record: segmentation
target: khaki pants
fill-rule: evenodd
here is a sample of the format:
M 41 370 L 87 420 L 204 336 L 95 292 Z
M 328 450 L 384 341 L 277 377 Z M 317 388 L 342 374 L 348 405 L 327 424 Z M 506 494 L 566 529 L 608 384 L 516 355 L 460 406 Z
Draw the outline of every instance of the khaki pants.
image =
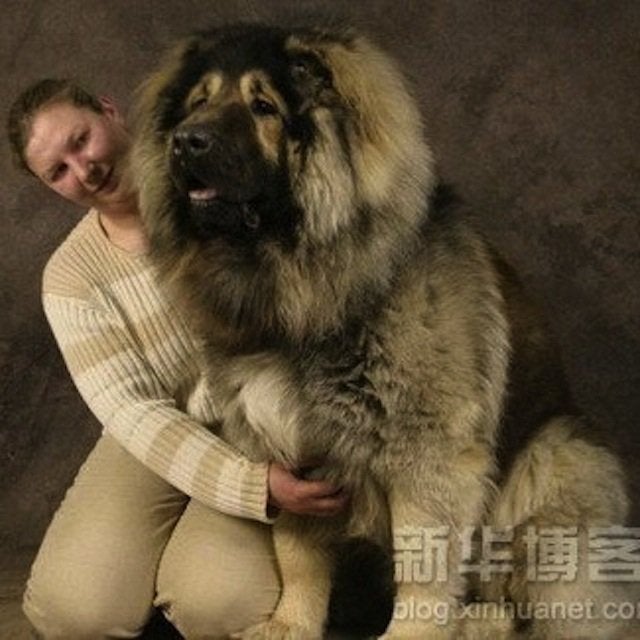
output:
M 280 588 L 269 527 L 260 523 L 224 515 L 187 497 L 147 469 L 106 434 L 101 438 L 83 466 L 50 525 L 33 567 L 24 598 L 24 611 L 36 630 L 46 638 L 82 639 L 131 638 L 139 636 L 155 605 L 160 607 L 185 637 L 191 640 L 223 637 L 269 617 L 278 601 Z

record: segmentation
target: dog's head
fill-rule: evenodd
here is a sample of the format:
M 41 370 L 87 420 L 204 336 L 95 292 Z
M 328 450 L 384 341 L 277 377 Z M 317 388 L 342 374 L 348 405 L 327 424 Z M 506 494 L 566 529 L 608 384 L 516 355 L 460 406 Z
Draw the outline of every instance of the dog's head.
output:
M 226 283 L 236 277 L 235 295 L 247 285 L 236 282 L 239 273 L 261 278 L 261 288 L 270 287 L 273 297 L 284 296 L 283 277 L 299 291 L 334 279 L 336 269 L 350 274 L 349 290 L 360 280 L 374 281 L 379 267 L 388 275 L 391 257 L 421 224 L 432 180 L 430 154 L 424 142 L 420 114 L 395 63 L 366 39 L 350 32 L 338 34 L 306 29 L 287 30 L 259 25 L 239 25 L 198 33 L 180 43 L 141 88 L 138 98 L 133 160 L 143 214 L 149 228 L 153 247 L 173 265 L 197 254 L 200 265 L 216 263 L 217 274 L 226 270 Z

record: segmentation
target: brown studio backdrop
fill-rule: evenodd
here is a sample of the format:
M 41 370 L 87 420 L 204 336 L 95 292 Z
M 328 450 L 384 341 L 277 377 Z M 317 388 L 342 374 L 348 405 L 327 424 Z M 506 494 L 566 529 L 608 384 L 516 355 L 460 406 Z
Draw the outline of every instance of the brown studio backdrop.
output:
M 478 212 L 478 224 L 518 270 L 528 288 L 542 304 L 563 347 L 564 362 L 577 399 L 591 417 L 603 423 L 620 443 L 627 468 L 633 473 L 640 447 L 637 424 L 640 413 L 640 253 L 638 213 L 640 209 L 640 4 L 633 0 L 556 2 L 447 0 L 398 3 L 394 0 L 348 0 L 331 2 L 268 0 L 264 2 L 140 0 L 133 4 L 122 0 L 37 0 L 4 4 L 1 17 L 2 113 L 22 86 L 44 75 L 72 75 L 115 97 L 126 108 L 132 92 L 169 42 L 193 29 L 225 21 L 243 19 L 287 20 L 301 12 L 339 17 L 364 28 L 398 57 L 410 74 L 422 106 L 441 173 Z M 100 430 L 72 387 L 41 312 L 39 298 L 40 275 L 46 258 L 75 223 L 79 212 L 51 197 L 35 183 L 12 169 L 6 143 L 0 155 L 2 173 L 0 255 L 0 544 L 5 561 L 18 550 L 34 548 L 75 472 Z M 637 505 L 633 522 L 640 523 Z

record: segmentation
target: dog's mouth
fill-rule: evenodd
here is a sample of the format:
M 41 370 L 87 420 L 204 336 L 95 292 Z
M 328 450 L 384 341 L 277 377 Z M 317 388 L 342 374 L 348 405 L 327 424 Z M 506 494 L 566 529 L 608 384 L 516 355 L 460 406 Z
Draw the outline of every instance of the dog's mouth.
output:
M 236 207 L 240 209 L 248 205 L 259 203 L 261 200 L 261 195 L 258 190 L 242 189 L 234 189 L 229 187 L 211 186 L 206 186 L 199 183 L 192 182 L 185 190 L 189 202 L 193 211 L 202 211 L 210 209 L 213 215 L 216 208 L 224 206 L 229 207 Z
M 285 175 L 279 173 L 265 163 L 249 158 L 230 167 L 224 160 L 203 162 L 187 161 L 179 157 L 174 157 L 170 169 L 177 206 L 176 213 L 184 230 L 200 240 L 207 241 L 220 236 L 232 242 L 254 241 L 289 234 L 295 225 L 297 217 L 291 209 Z
M 222 178 L 210 178 L 205 180 L 190 174 L 178 181 L 177 186 L 179 191 L 188 198 L 189 203 L 195 207 L 204 208 L 217 205 L 221 203 L 234 204 L 241 204 L 255 199 L 258 194 L 256 189 L 235 185 L 231 180 Z
M 214 203 L 218 198 L 220 194 L 219 189 L 212 187 L 206 187 L 202 188 L 196 188 L 188 190 L 188 196 L 192 205 L 197 206 L 208 206 Z
M 204 239 L 219 235 L 230 236 L 240 238 L 258 231 L 261 225 L 260 204 L 262 199 L 257 189 L 235 188 L 231 185 L 227 186 L 220 186 L 207 184 L 191 176 L 187 181 L 178 186 L 178 190 L 188 203 L 188 217 L 192 230 L 200 237 Z M 221 179 L 220 184 L 225 184 Z
M 261 195 L 264 190 L 262 183 L 257 180 L 238 180 L 231 176 L 219 175 L 215 172 L 197 167 L 179 166 L 173 168 L 172 175 L 176 190 L 195 208 L 199 210 L 216 206 L 220 204 L 240 205 L 260 199 Z

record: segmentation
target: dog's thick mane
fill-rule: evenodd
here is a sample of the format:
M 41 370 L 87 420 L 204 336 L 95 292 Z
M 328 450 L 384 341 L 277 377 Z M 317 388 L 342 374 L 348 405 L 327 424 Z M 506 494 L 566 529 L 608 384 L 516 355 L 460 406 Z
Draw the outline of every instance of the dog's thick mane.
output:
M 309 111 L 317 134 L 311 145 L 299 153 L 299 141 L 288 144 L 284 158 L 291 192 L 290 219 L 299 219 L 292 234 L 243 243 L 217 237 L 203 242 L 177 232 L 180 218 L 179 205 L 167 168 L 169 134 L 162 130 L 167 121 L 168 87 L 184 84 L 185 69 L 197 68 L 194 59 L 216 43 L 216 31 L 200 33 L 178 45 L 160 71 L 148 79 L 138 97 L 136 146 L 133 153 L 134 170 L 139 182 L 142 211 L 148 225 L 157 261 L 166 279 L 176 282 L 176 291 L 211 324 L 212 316 L 220 320 L 224 340 L 239 343 L 249 340 L 301 341 L 314 336 L 340 331 L 349 320 L 367 315 L 378 298 L 388 292 L 398 271 L 416 249 L 427 214 L 429 195 L 433 187 L 430 152 L 426 145 L 419 110 L 394 62 L 361 35 L 350 33 L 335 37 L 322 32 L 303 29 L 291 32 L 283 39 L 283 57 L 304 53 L 314 54 L 331 70 L 333 84 L 340 98 L 339 108 L 320 104 Z M 190 274 L 197 274 L 197 282 L 190 282 Z

